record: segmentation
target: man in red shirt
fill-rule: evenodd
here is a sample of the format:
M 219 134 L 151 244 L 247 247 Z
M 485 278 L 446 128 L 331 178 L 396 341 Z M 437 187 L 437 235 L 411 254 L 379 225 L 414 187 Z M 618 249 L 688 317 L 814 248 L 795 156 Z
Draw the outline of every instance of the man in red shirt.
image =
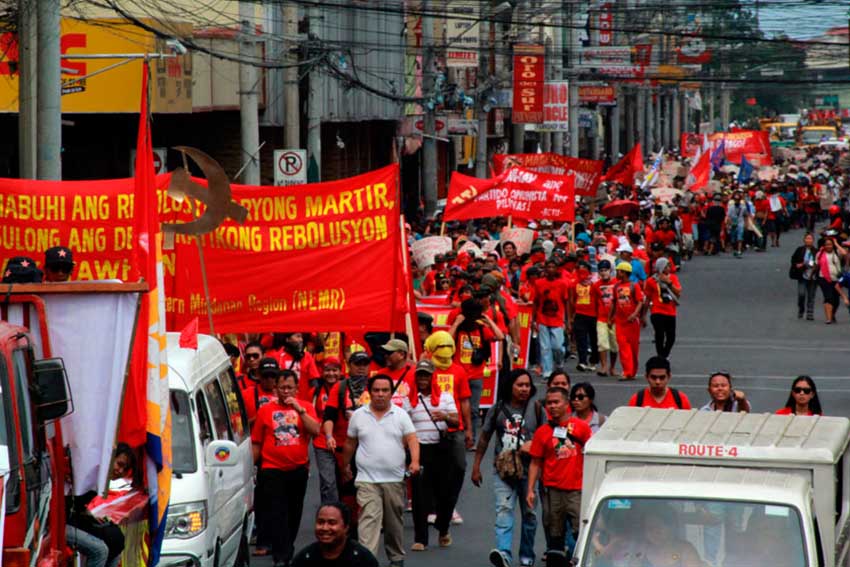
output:
M 579 527 L 583 468 L 583 449 L 593 432 L 585 421 L 568 415 L 569 395 L 566 389 L 555 387 L 548 390 L 545 399 L 545 408 L 550 418 L 549 422 L 538 427 L 533 437 L 529 453 L 532 459 L 528 470 L 528 490 L 526 498 L 529 508 L 534 510 L 538 482 L 542 468 L 543 491 L 542 496 L 543 524 L 548 544 L 547 558 L 564 554 L 566 519 L 570 520 L 573 536 L 577 537 Z
M 681 223 L 682 257 L 689 260 L 693 257 L 694 245 L 694 233 L 695 217 L 690 205 L 679 205 L 679 216 Z
M 262 479 L 263 494 L 260 500 L 266 504 L 263 521 L 272 541 L 272 552 L 275 564 L 288 564 L 293 555 L 293 545 L 299 529 L 307 484 L 309 460 L 308 450 L 312 437 L 319 433 L 319 422 L 312 404 L 296 398 L 298 390 L 298 378 L 292 370 L 283 370 L 277 378 L 276 384 L 277 400 L 269 402 L 259 410 L 251 433 L 254 461 L 260 465 L 259 475 Z
M 263 357 L 264 349 L 261 343 L 255 341 L 247 343 L 244 349 L 245 371 L 243 375 L 237 376 L 237 380 L 240 390 L 245 398 L 245 391 L 257 385 L 260 379 L 258 371 L 260 361 Z
M 543 376 L 549 376 L 554 368 L 556 359 L 559 363 L 563 359 L 564 329 L 567 303 L 569 295 L 567 284 L 560 276 L 556 262 L 550 259 L 545 262 L 545 277 L 535 281 L 533 296 L 534 303 L 535 323 L 537 327 L 540 359 Z
M 408 358 L 408 345 L 403 339 L 392 339 L 380 347 L 385 356 L 385 368 L 371 368 L 369 377 L 381 374 L 391 377 L 393 381 L 392 403 L 399 407 L 403 407 L 405 398 L 408 398 L 415 389 L 414 365 Z
M 646 302 L 650 309 L 650 318 L 654 331 L 656 352 L 659 357 L 668 358 L 675 342 L 677 307 L 682 288 L 677 276 L 671 272 L 672 263 L 666 258 L 662 257 L 657 259 L 653 276 L 647 279 L 646 286 Z
M 580 262 L 576 275 L 576 280 L 569 290 L 570 314 L 571 318 L 570 327 L 574 330 L 578 359 L 577 370 L 584 372 L 595 371 L 595 366 L 599 358 L 596 328 L 597 315 L 596 306 L 592 296 L 593 283 L 591 277 L 590 265 L 584 262 Z
M 293 370 L 298 378 L 299 388 L 298 396 L 302 399 L 310 399 L 310 392 L 318 383 L 320 374 L 313 355 L 304 348 L 303 333 L 287 333 L 283 347 L 278 354 L 278 361 L 281 369 Z
M 257 368 L 257 372 L 259 376 L 259 382 L 254 386 L 250 386 L 247 390 L 243 391 L 243 399 L 249 423 L 253 424 L 260 408 L 277 398 L 276 382 L 280 372 L 279 366 L 277 362 L 274 358 L 268 357 L 260 360 Z
M 614 298 L 611 311 L 608 320 L 609 324 L 616 324 L 616 335 L 623 373 L 621 381 L 634 380 L 637 370 L 639 351 L 640 328 L 645 325 L 645 312 L 644 295 L 639 285 L 631 281 L 632 266 L 627 262 L 620 262 L 616 267 L 618 281 L 614 288 Z
M 690 410 L 691 405 L 687 396 L 682 392 L 668 386 L 671 376 L 671 366 L 667 359 L 655 356 L 646 361 L 646 377 L 649 387 L 633 395 L 630 399 L 628 405 L 634 407 L 665 408 Z
M 612 308 L 614 295 L 614 288 L 617 282 L 612 276 L 611 263 L 607 260 L 601 260 L 597 266 L 600 279 L 593 284 L 592 291 L 592 298 L 596 311 L 596 326 L 597 346 L 599 353 L 600 368 L 597 373 L 600 376 L 607 376 L 613 374 L 617 358 L 618 349 L 614 324 L 609 324 L 609 316 Z

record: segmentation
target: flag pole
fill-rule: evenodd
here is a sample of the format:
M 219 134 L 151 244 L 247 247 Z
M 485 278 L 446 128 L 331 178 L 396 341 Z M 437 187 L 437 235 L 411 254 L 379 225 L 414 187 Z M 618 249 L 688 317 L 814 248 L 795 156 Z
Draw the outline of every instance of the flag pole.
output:
M 202 241 L 200 235 L 196 235 L 195 238 L 197 244 L 199 256 L 199 261 L 206 302 L 209 330 L 210 335 L 215 335 L 211 302 L 207 273 L 205 265 L 205 259 Z M 189 173 L 186 152 L 182 152 L 183 166 L 187 174 Z M 190 202 L 192 213 L 192 217 L 195 218 L 197 209 L 193 199 Z
M 512 228 L 512 215 L 509 215 L 508 218 L 508 224 L 507 228 L 510 229 Z

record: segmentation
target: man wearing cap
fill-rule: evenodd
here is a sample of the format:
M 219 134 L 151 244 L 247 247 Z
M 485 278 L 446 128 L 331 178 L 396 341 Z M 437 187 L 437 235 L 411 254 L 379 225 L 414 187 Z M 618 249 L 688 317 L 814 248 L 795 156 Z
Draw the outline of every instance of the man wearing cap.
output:
M 408 358 L 408 345 L 403 339 L 391 339 L 380 347 L 385 356 L 385 367 L 379 370 L 372 370 L 369 377 L 381 374 L 388 376 L 393 380 L 392 403 L 399 407 L 403 407 L 404 400 L 413 392 L 413 364 Z
M 276 377 L 275 388 L 277 399 L 268 402 L 259 410 L 251 433 L 254 461 L 260 468 L 258 475 L 258 484 L 262 489 L 260 501 L 263 512 L 257 528 L 270 535 L 275 566 L 286 566 L 293 556 L 293 547 L 299 528 L 307 485 L 309 461 L 308 448 L 311 440 L 319 431 L 319 422 L 312 404 L 297 398 L 298 378 L 292 370 L 284 370 Z M 268 375 L 274 373 L 269 363 L 264 370 Z
M 556 362 L 563 361 L 564 329 L 567 305 L 569 296 L 568 285 L 560 275 L 555 261 L 550 259 L 545 264 L 545 278 L 541 278 L 535 281 L 533 292 L 535 323 L 537 327 L 539 346 L 539 355 L 543 376 L 549 376 L 553 370 Z
M 314 452 L 320 480 L 320 494 L 322 503 L 334 502 L 339 500 L 339 494 L 336 481 L 336 464 L 334 449 L 330 448 L 326 435 L 319 434 L 313 440 Z M 320 382 L 313 391 L 312 402 L 318 416 L 323 416 L 328 403 L 330 393 L 340 381 L 342 375 L 341 361 L 335 357 L 329 357 L 323 360 L 322 374 Z
M 276 390 L 276 380 L 280 373 L 280 368 L 278 362 L 273 358 L 267 357 L 261 359 L 257 368 L 257 373 L 259 377 L 257 384 L 246 389 L 243 394 L 246 412 L 249 422 L 253 423 L 259 410 L 265 405 L 271 401 L 277 399 L 278 393 Z
M 625 243 L 620 245 L 617 249 L 619 257 L 618 265 L 617 269 L 619 270 L 619 263 L 628 263 L 631 268 L 629 271 L 629 278 L 632 282 L 637 283 L 645 281 L 647 277 L 642 261 L 633 258 L 633 247 L 629 244 Z
M 412 495 L 414 530 L 414 540 L 413 551 L 424 551 L 428 544 L 428 523 L 427 518 L 433 504 L 438 503 L 450 498 L 451 480 L 449 473 L 451 466 L 447 432 L 449 426 L 458 426 L 459 414 L 453 397 L 450 393 L 433 387 L 433 378 L 436 368 L 432 360 L 424 359 L 416 364 L 415 373 L 416 396 L 405 404 L 405 408 L 410 416 L 415 428 L 420 447 L 421 474 L 412 480 Z M 451 519 L 451 509 L 437 506 L 441 516 L 435 521 L 435 525 L 442 526 L 447 530 Z M 439 547 L 449 547 L 453 540 L 447 531 L 439 534 Z
M 431 269 L 426 274 L 422 282 L 421 287 L 422 293 L 425 295 L 433 295 L 436 290 L 436 281 L 442 277 L 445 277 L 446 269 L 444 256 L 441 254 L 436 254 Z
M 720 247 L 721 229 L 723 223 L 726 215 L 726 210 L 723 204 L 723 196 L 719 193 L 715 193 L 710 204 L 708 204 L 705 213 L 705 220 L 708 236 L 705 251 L 705 255 L 714 255 L 721 251 Z
M 616 324 L 616 335 L 623 373 L 621 380 L 634 380 L 637 370 L 639 350 L 640 330 L 645 323 L 644 314 L 645 309 L 644 296 L 640 286 L 630 280 L 632 265 L 626 262 L 620 262 L 616 267 L 618 281 L 614 288 L 614 296 L 610 314 L 608 318 L 608 325 Z
M 72 251 L 69 248 L 61 246 L 57 246 L 45 250 L 45 276 L 44 281 L 58 283 L 69 281 L 70 277 L 75 265 L 73 261 Z
M 614 295 L 614 288 L 617 282 L 612 276 L 611 263 L 607 260 L 601 260 L 598 265 L 600 279 L 593 284 L 592 291 L 592 301 L 596 310 L 596 332 L 600 366 L 597 375 L 606 376 L 613 374 L 616 362 L 618 350 L 616 339 L 615 326 L 609 323 L 609 317 L 612 307 Z

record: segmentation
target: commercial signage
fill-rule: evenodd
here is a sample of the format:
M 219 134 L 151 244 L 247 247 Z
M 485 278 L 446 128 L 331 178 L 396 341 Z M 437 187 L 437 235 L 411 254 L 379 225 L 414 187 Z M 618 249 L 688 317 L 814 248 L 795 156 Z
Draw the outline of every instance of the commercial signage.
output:
M 544 88 L 544 113 L 542 126 L 537 129 L 541 131 L 569 132 L 569 81 L 553 81 L 545 83 Z
M 611 105 L 616 104 L 616 94 L 615 87 L 610 85 L 605 85 L 597 86 L 579 86 L 579 102 L 583 104 L 588 104 L 593 103 L 605 105 Z
M 606 47 L 590 47 L 584 48 L 578 51 L 579 58 L 578 65 L 580 67 L 617 66 L 632 66 L 632 48 L 628 46 L 608 46 Z
M 447 6 L 446 35 L 446 66 L 451 67 L 478 67 L 479 31 L 479 2 L 466 0 L 452 0 Z
M 600 46 L 610 46 L 613 42 L 613 15 L 611 3 L 606 2 L 601 5 L 599 15 L 599 24 L 598 41 Z
M 514 49 L 514 88 L 512 121 L 514 124 L 523 123 L 539 124 L 543 121 L 545 71 L 544 47 L 539 45 L 517 45 Z
M 78 59 L 66 58 L 61 60 L 62 113 L 138 113 L 141 84 L 141 59 L 97 73 L 116 63 L 114 59 Z M 138 53 L 168 52 L 166 42 L 122 19 L 83 20 L 63 17 L 60 26 L 60 51 L 62 55 L 87 54 Z M 151 110 L 155 113 L 192 113 L 192 54 L 186 54 L 154 61 L 151 65 Z M 17 36 L 12 32 L 0 33 L 0 113 L 14 113 L 18 111 L 20 54 Z M 193 26 L 186 24 L 172 24 L 169 29 L 176 35 L 191 35 Z

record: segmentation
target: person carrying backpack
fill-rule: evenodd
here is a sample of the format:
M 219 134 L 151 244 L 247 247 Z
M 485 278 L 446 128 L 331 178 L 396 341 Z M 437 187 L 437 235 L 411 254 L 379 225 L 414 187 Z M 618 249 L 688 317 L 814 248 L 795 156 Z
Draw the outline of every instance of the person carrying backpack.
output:
M 628 405 L 634 407 L 643 407 L 677 409 L 693 409 L 686 394 L 670 387 L 671 369 L 670 363 L 667 359 L 657 356 L 648 359 L 645 366 L 647 380 L 649 387 L 642 390 L 633 395 L 629 401 Z

